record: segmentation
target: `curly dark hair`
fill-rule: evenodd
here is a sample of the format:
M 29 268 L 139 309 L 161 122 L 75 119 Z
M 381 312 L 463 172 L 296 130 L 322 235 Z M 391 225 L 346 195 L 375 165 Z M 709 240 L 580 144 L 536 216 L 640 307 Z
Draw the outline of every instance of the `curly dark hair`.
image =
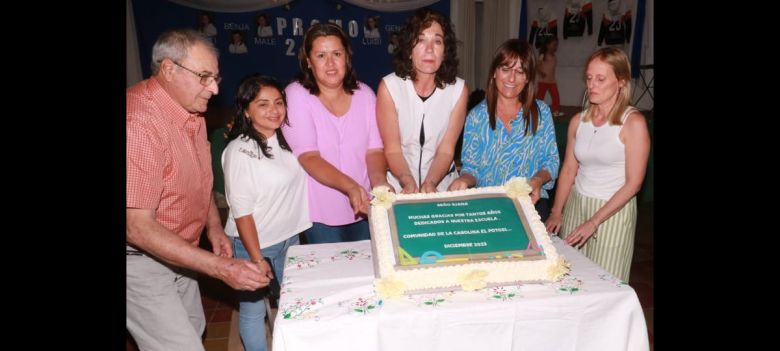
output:
M 252 123 L 245 111 L 249 108 L 250 103 L 257 97 L 263 87 L 268 87 L 273 88 L 279 91 L 286 108 L 287 104 L 285 92 L 282 86 L 277 80 L 272 77 L 254 73 L 246 76 L 242 79 L 235 99 L 233 124 L 228 134 L 228 142 L 240 137 L 248 138 L 256 141 L 258 145 L 258 151 L 262 153 L 265 157 L 272 158 L 271 148 L 267 145 L 266 137 L 261 133 L 252 127 Z M 280 147 L 285 151 L 292 152 L 280 128 L 275 131 Z M 283 123 L 289 126 L 289 121 L 285 112 Z
M 539 109 L 535 102 L 536 90 L 536 53 L 534 49 L 527 41 L 518 39 L 509 39 L 499 46 L 496 51 L 488 73 L 489 74 L 486 86 L 486 100 L 490 126 L 493 131 L 496 127 L 497 101 L 498 93 L 495 81 L 493 77 L 498 69 L 503 66 L 513 66 L 519 59 L 522 68 L 526 74 L 527 84 L 522 90 L 518 98 L 522 105 L 523 112 L 522 117 L 524 119 L 526 128 L 525 132 L 527 135 L 529 126 L 533 135 L 536 133 L 539 122 Z
M 418 36 L 426 29 L 431 26 L 433 22 L 437 22 L 442 27 L 444 34 L 444 58 L 435 76 L 435 83 L 438 88 L 444 88 L 444 84 L 452 84 L 456 81 L 457 71 L 459 61 L 457 58 L 457 40 L 450 21 L 444 15 L 430 8 L 421 8 L 415 12 L 415 14 L 406 20 L 405 27 L 401 30 L 400 41 L 400 47 L 395 53 L 393 62 L 395 74 L 402 78 L 407 78 L 416 79 L 416 72 L 411 57 L 413 49 L 418 42 Z
M 313 47 L 313 43 L 318 37 L 335 36 L 339 38 L 346 52 L 346 71 L 343 80 L 343 87 L 344 91 L 351 95 L 358 87 L 357 74 L 352 63 L 353 51 L 348 37 L 338 25 L 331 23 L 316 23 L 309 28 L 304 37 L 304 45 L 300 48 L 299 55 L 299 63 L 300 71 L 295 79 L 301 83 L 312 95 L 319 96 L 319 88 L 313 73 L 307 62 L 308 57 Z

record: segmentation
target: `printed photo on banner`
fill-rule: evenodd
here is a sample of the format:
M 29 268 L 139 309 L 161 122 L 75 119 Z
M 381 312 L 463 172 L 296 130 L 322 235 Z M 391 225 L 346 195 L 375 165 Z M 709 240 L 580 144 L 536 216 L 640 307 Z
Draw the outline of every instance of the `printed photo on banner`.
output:
M 237 30 L 232 30 L 231 33 L 231 41 L 229 47 L 229 52 L 232 54 L 247 54 L 248 52 L 244 39 L 245 36 L 243 31 Z
M 364 37 L 372 39 L 380 38 L 379 25 L 379 16 L 367 16 L 364 21 Z
M 391 32 L 389 35 L 389 40 L 388 49 L 387 47 L 388 54 L 394 54 L 397 49 L 399 48 L 400 44 L 400 37 L 398 32 Z
M 257 28 L 256 32 L 257 37 L 265 38 L 273 36 L 273 32 L 267 13 L 261 13 L 256 16 L 256 24 Z
M 201 12 L 198 16 L 196 24 L 196 29 L 202 34 L 211 39 L 212 43 L 216 43 L 217 28 L 214 24 L 214 16 L 215 16 L 213 12 Z

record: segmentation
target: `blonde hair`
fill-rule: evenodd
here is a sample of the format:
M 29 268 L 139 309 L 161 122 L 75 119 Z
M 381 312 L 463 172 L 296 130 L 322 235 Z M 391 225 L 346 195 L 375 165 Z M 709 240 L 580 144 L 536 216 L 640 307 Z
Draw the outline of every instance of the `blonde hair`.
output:
M 591 55 L 588 60 L 585 67 L 584 78 L 587 85 L 587 68 L 591 62 L 597 59 L 609 65 L 613 70 L 618 81 L 625 81 L 625 86 L 619 88 L 616 102 L 608 113 L 607 117 L 609 125 L 622 125 L 621 118 L 625 110 L 629 107 L 631 94 L 631 67 L 627 56 L 623 50 L 613 47 L 607 47 L 598 50 Z M 583 99 L 583 111 L 586 111 L 582 121 L 591 121 L 594 114 L 594 110 L 590 108 L 591 106 L 586 89 Z

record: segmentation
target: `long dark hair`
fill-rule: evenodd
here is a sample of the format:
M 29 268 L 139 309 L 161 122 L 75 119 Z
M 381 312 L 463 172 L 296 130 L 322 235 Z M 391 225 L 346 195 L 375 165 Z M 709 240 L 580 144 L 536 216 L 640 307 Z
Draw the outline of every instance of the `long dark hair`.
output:
M 414 15 L 410 17 L 406 20 L 405 27 L 400 33 L 399 43 L 400 47 L 396 50 L 394 57 L 394 71 L 397 76 L 403 78 L 411 78 L 413 82 L 416 78 L 416 71 L 411 56 L 414 48 L 418 41 L 418 37 L 422 31 L 431 26 L 433 22 L 437 22 L 442 28 L 444 36 L 444 57 L 440 66 L 435 75 L 435 83 L 437 87 L 443 89 L 445 84 L 453 84 L 456 80 L 458 64 L 457 53 L 457 40 L 450 21 L 442 14 L 434 10 L 427 8 L 423 8 L 416 11 Z
M 518 98 L 522 105 L 523 113 L 521 114 L 526 126 L 525 133 L 527 134 L 530 126 L 531 132 L 535 135 L 539 122 L 539 109 L 535 102 L 536 88 L 536 54 L 532 46 L 527 41 L 518 39 L 511 39 L 506 41 L 501 45 L 497 49 L 489 71 L 489 75 L 486 86 L 486 99 L 490 126 L 493 131 L 496 127 L 496 121 L 498 93 L 495 81 L 493 77 L 501 66 L 512 66 L 517 60 L 521 60 L 521 66 L 526 74 L 527 84 L 522 90 Z
M 228 134 L 228 142 L 239 137 L 243 137 L 251 139 L 257 142 L 258 146 L 258 151 L 262 153 L 265 157 L 272 158 L 271 148 L 267 145 L 266 137 L 261 133 L 252 127 L 252 122 L 245 112 L 249 107 L 250 103 L 256 98 L 262 88 L 273 88 L 280 92 L 283 101 L 285 105 L 285 115 L 283 121 L 284 124 L 289 125 L 286 109 L 287 104 L 286 97 L 283 87 L 277 80 L 272 77 L 255 73 L 242 78 L 235 101 L 235 108 L 232 128 L 230 130 Z M 280 147 L 284 150 L 291 152 L 291 149 L 279 127 L 275 131 Z
M 313 43 L 318 37 L 333 36 L 338 37 L 346 52 L 346 68 L 342 86 L 345 92 L 351 95 L 358 87 L 357 80 L 357 74 L 352 63 L 353 51 L 348 37 L 338 25 L 331 23 L 316 23 L 309 28 L 304 37 L 304 43 L 299 52 L 299 63 L 300 71 L 296 78 L 312 95 L 319 96 L 319 89 L 312 70 L 308 64 L 307 59 L 313 47 Z

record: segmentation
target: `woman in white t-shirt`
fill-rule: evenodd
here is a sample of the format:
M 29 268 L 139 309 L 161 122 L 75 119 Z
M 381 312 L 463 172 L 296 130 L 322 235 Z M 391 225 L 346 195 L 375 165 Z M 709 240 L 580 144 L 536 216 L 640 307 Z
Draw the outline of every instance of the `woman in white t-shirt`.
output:
M 306 174 L 291 151 L 280 129 L 282 123 L 287 123 L 286 102 L 283 87 L 274 78 L 255 74 L 244 78 L 239 87 L 235 105 L 237 110 L 228 138 L 229 142 L 222 155 L 226 195 L 230 210 L 224 231 L 232 238 L 235 257 L 249 260 L 257 265 L 258 269 L 272 280 L 275 276 L 280 285 L 283 277 L 284 261 L 288 247 L 299 244 L 299 233 L 313 226 L 309 218 Z M 262 290 L 251 292 L 239 292 L 240 334 L 246 351 L 266 350 L 264 319 L 266 312 Z

